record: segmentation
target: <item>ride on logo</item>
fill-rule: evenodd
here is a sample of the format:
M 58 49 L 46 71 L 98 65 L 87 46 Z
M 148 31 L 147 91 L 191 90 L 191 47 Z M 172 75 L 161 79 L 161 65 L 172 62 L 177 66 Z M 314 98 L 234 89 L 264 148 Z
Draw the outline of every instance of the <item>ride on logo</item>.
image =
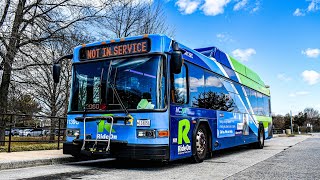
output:
M 100 121 L 98 125 L 98 130 L 97 139 L 109 139 L 109 135 L 111 127 L 111 124 L 104 121 L 105 120 L 100 120 Z M 117 139 L 117 135 L 111 134 L 110 140 L 111 139 Z M 116 132 L 112 127 L 111 133 L 116 133 Z M 105 130 L 109 133 L 107 134 L 103 133 L 104 131 Z
M 182 119 L 184 120 L 180 120 L 178 125 L 178 155 L 189 153 L 191 152 L 190 140 L 188 136 L 188 134 L 190 130 L 190 121 L 187 119 Z

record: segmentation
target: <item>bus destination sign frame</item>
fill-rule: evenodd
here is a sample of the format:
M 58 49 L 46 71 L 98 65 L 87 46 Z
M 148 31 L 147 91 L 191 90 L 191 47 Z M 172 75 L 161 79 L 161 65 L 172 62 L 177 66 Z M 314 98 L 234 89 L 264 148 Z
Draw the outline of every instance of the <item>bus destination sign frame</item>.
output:
M 148 38 L 144 38 L 142 39 L 133 40 L 127 41 L 117 42 L 113 42 L 96 46 L 88 47 L 84 47 L 80 49 L 80 60 L 84 61 L 89 60 L 93 60 L 112 57 L 131 55 L 138 54 L 142 54 L 150 52 L 151 48 L 151 40 Z

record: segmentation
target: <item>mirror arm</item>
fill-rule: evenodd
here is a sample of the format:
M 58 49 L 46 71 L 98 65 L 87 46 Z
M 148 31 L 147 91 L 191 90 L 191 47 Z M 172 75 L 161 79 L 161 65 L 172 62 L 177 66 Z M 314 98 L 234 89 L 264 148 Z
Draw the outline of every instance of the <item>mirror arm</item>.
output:
M 73 58 L 73 54 L 69 54 L 64 56 L 63 56 L 58 59 L 53 61 L 54 64 L 58 64 L 62 61 L 66 59 L 72 59 Z
M 73 58 L 73 54 L 71 54 L 63 56 L 56 60 L 53 60 L 52 71 L 52 72 L 54 83 L 59 83 L 60 72 L 61 70 L 61 61 L 62 61 L 66 59 L 71 59 Z
M 183 55 L 186 51 L 183 49 L 179 48 L 179 50 L 174 50 L 176 51 L 180 51 Z M 172 55 L 172 53 L 173 51 L 169 52 L 165 52 L 165 54 Z

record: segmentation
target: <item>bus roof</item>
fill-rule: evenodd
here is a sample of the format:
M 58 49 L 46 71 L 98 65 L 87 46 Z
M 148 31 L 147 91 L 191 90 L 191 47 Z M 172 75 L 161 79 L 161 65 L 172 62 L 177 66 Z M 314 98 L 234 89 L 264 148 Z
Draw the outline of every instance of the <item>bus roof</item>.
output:
M 265 85 L 257 73 L 256 73 L 232 57 L 223 52 L 214 46 L 210 47 L 194 49 L 189 48 L 179 43 L 180 48 L 187 52 L 182 55 L 184 59 L 200 66 L 206 69 L 210 70 L 228 78 L 236 82 L 238 82 L 267 95 L 270 95 L 270 91 Z M 101 41 L 82 45 L 75 48 L 74 51 L 73 62 L 79 62 L 80 59 L 79 54 L 81 48 L 98 46 L 102 44 L 110 44 L 136 40 L 146 38 L 150 39 L 152 44 L 149 53 L 154 53 L 158 52 L 162 53 L 169 52 L 172 50 L 171 44 L 173 39 L 165 35 L 159 34 L 149 34 L 145 35 L 137 36 Z
M 266 87 L 265 83 L 261 80 L 260 76 L 255 72 L 238 61 L 234 58 L 223 52 L 217 48 L 215 47 L 207 47 L 205 48 L 200 48 L 194 49 L 194 50 L 211 59 L 212 60 L 213 59 L 218 63 L 219 63 L 229 76 L 229 78 L 235 81 L 245 85 L 262 93 L 268 95 L 270 95 L 270 90 Z M 232 73 L 231 71 L 230 73 L 230 70 L 234 72 Z M 233 74 L 234 73 L 234 77 L 232 77 Z M 205 61 L 207 60 L 202 59 Z

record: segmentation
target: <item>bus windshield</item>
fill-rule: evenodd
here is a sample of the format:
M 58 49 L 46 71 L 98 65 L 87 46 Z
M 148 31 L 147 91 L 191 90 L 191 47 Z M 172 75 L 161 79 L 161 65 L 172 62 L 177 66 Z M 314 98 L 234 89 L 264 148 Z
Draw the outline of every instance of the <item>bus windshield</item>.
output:
M 163 109 L 165 106 L 164 96 L 165 98 L 165 79 L 163 62 L 161 56 L 149 57 L 129 58 L 105 61 L 91 62 L 87 63 L 75 64 L 73 67 L 73 79 L 71 99 L 69 111 L 100 110 L 121 110 L 120 102 L 129 110 L 146 109 Z M 115 97 L 118 93 L 121 102 Z M 111 85 L 115 88 L 113 90 Z

